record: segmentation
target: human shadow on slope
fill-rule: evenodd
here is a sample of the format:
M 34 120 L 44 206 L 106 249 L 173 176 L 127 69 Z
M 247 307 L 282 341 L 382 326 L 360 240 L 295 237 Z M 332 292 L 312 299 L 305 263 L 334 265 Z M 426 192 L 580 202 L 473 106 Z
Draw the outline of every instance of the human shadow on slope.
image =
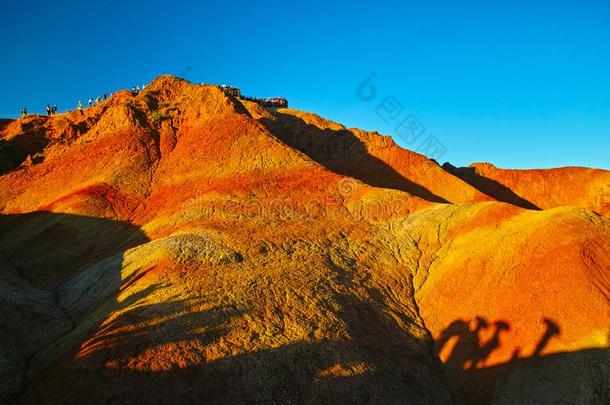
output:
M 558 386 L 563 380 L 559 372 L 570 374 L 569 368 L 578 362 L 591 363 L 590 358 L 599 360 L 605 355 L 603 349 L 585 350 L 577 352 L 542 355 L 550 340 L 561 334 L 561 329 L 557 323 L 550 319 L 543 319 L 544 328 L 531 354 L 523 355 L 519 349 L 515 350 L 510 360 L 500 364 L 486 365 L 492 354 L 502 347 L 502 335 L 512 328 L 506 321 L 500 320 L 492 322 L 483 317 L 477 317 L 470 320 L 456 320 L 446 327 L 434 344 L 436 351 L 443 360 L 446 373 L 453 386 L 454 394 L 459 402 L 467 404 L 483 404 L 490 403 L 496 394 L 513 396 L 524 389 L 519 382 L 531 388 L 530 397 L 523 393 L 523 401 L 535 402 L 544 398 L 545 392 L 552 387 L 543 384 L 555 381 Z M 540 387 L 524 378 L 529 372 L 532 376 L 544 374 Z M 600 385 L 600 390 L 605 392 L 606 388 Z M 583 370 L 578 369 L 576 375 Z M 555 377 L 552 373 L 559 373 Z
M 261 118 L 260 122 L 276 137 L 289 146 L 300 151 L 313 160 L 330 170 L 339 174 L 355 178 L 371 186 L 399 190 L 432 202 L 441 203 L 449 203 L 446 199 L 435 194 L 426 188 L 406 178 L 385 162 L 369 153 L 365 145 L 354 133 L 347 129 L 338 130 L 328 129 L 322 129 L 314 125 L 309 124 L 299 117 L 275 111 L 276 120 Z
M 114 256 L 116 264 L 107 266 L 106 278 L 110 287 L 109 295 L 115 293 L 121 281 L 121 271 L 122 251 L 148 240 L 137 227 L 125 222 L 87 216 L 46 212 L 33 212 L 24 214 L 0 215 L 0 305 L 4 311 L 0 321 L 0 358 L 4 359 L 0 372 L 0 377 L 4 383 L 0 385 L 0 403 L 5 403 L 27 391 L 29 384 L 39 371 L 52 364 L 64 353 L 63 349 L 47 353 L 44 366 L 34 357 L 71 333 L 78 324 L 70 312 L 62 306 L 62 297 L 56 288 L 88 266 L 102 259 Z M 80 291 L 86 297 L 89 291 Z M 73 341 L 73 345 L 81 342 Z
M 481 175 L 476 172 L 476 168 L 472 167 L 456 167 L 448 163 L 444 163 L 442 168 L 449 173 L 459 178 L 473 187 L 496 200 L 517 206 L 523 208 L 533 210 L 540 210 L 540 208 L 526 199 L 520 196 L 508 187 L 490 178 Z

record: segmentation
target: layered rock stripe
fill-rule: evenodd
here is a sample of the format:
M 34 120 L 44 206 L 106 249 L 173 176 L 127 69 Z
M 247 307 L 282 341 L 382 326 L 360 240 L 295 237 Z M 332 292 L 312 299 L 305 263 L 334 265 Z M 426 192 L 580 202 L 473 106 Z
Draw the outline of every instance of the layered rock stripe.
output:
M 0 123 L 0 299 L 6 314 L 0 322 L 0 402 L 185 403 L 561 403 L 604 403 L 608 398 L 610 227 L 607 201 L 608 171 L 580 168 L 526 171 L 501 170 L 485 163 L 462 169 L 438 163 L 396 145 L 390 137 L 345 127 L 310 113 L 286 109 L 269 109 L 225 94 L 218 86 L 192 84 L 170 76 L 160 76 L 136 96 L 124 90 L 96 106 L 51 117 L 32 116 Z

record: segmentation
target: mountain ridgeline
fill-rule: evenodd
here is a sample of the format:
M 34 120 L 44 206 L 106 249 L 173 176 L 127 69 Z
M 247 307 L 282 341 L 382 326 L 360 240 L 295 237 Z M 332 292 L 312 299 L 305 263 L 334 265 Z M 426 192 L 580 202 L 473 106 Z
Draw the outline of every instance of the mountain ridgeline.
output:
M 610 171 L 574 167 L 548 170 L 504 170 L 485 163 L 457 169 L 400 147 L 389 137 L 343 126 L 313 114 L 285 108 L 272 108 L 225 93 L 219 86 L 193 84 L 171 76 L 160 76 L 136 95 L 123 90 L 95 106 L 48 117 L 30 115 L 20 119 L 0 121 L 0 270 L 0 403 L 207 403 L 606 404 L 610 401 Z

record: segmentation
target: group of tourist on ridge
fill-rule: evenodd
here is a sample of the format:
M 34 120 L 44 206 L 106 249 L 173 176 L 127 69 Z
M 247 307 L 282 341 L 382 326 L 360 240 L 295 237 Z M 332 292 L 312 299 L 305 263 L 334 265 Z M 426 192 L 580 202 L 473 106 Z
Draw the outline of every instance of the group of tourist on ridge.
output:
M 242 96 L 239 88 L 222 84 L 220 87 L 225 94 L 245 100 L 257 103 L 262 106 L 268 108 L 288 108 L 288 100 L 282 97 L 260 98 Z M 114 92 L 110 92 L 110 96 L 106 92 L 101 96 L 88 99 L 88 108 L 97 105 L 106 100 L 114 94 Z M 57 105 L 52 106 L 48 104 L 45 109 L 47 116 L 49 116 L 57 114 Z M 142 84 L 142 87 L 138 86 L 132 86 L 131 90 L 131 94 L 135 96 L 147 86 Z M 79 100 L 77 104 L 77 110 L 83 115 L 83 103 Z M 28 112 L 26 107 L 21 108 L 21 117 L 27 116 Z
M 99 96 L 95 98 L 88 98 L 88 107 L 93 107 L 91 106 L 97 105 L 106 100 L 114 94 L 112 91 L 109 96 L 105 91 L 102 96 Z M 46 115 L 49 116 L 57 114 L 57 106 L 55 105 L 52 106 L 48 103 L 46 107 L 45 106 Z M 132 95 L 136 95 L 145 88 L 145 84 L 142 87 L 138 86 L 132 86 L 131 91 Z M 83 115 L 83 104 L 80 99 L 77 103 L 77 110 Z M 26 107 L 22 107 L 21 112 L 21 117 L 24 117 L 28 115 L 28 111 Z
M 288 100 L 282 97 L 262 98 L 249 97 L 241 95 L 240 89 L 234 86 L 224 85 L 219 86 L 225 93 L 231 96 L 245 100 L 257 103 L 262 106 L 268 108 L 288 108 Z

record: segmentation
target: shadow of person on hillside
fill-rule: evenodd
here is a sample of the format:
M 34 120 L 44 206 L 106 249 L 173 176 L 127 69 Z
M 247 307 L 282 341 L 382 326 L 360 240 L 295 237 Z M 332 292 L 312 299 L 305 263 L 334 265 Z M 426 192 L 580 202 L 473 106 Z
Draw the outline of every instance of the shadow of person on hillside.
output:
M 479 355 L 482 346 L 480 334 L 484 330 L 489 328 L 488 322 L 485 318 L 477 317 L 469 322 L 458 320 L 451 323 L 443 332 L 441 336 L 435 343 L 436 350 L 439 354 L 445 345 L 449 344 L 449 341 L 456 337 L 456 341 L 445 363 L 447 368 L 458 368 L 462 369 L 471 367 Z
M 4 313 L 0 319 L 0 356 L 1 360 L 0 375 L 0 403 L 7 402 L 25 392 L 29 384 L 43 365 L 35 359 L 38 354 L 72 332 L 77 322 L 69 311 L 61 306 L 61 286 L 86 267 L 102 259 L 115 256 L 116 267 L 110 266 L 106 276 L 108 283 L 110 299 L 117 292 L 121 282 L 120 266 L 122 254 L 125 250 L 148 240 L 139 228 L 125 222 L 108 219 L 49 212 L 33 212 L 25 214 L 0 215 L 0 305 Z M 50 365 L 75 348 L 81 342 L 73 341 L 71 346 L 47 354 L 44 364 Z
M 276 137 L 289 146 L 298 150 L 333 172 L 355 178 L 371 186 L 399 190 L 432 202 L 441 203 L 448 203 L 447 200 L 433 193 L 425 187 L 406 178 L 385 162 L 369 153 L 365 145 L 354 133 L 347 129 L 338 130 L 328 129 L 323 129 L 307 123 L 301 118 L 281 112 L 275 111 L 276 120 L 263 118 L 259 121 Z
M 543 321 L 545 324 L 546 328 L 544 333 L 538 342 L 532 355 L 532 357 L 539 357 L 552 338 L 561 334 L 561 330 L 557 324 L 553 321 L 547 318 L 544 318 Z
M 497 379 L 504 372 L 503 368 L 496 368 L 495 373 L 489 372 L 484 373 L 486 380 L 480 377 L 487 361 L 495 351 L 502 347 L 502 334 L 511 330 L 510 326 L 506 321 L 498 320 L 491 323 L 485 318 L 478 316 L 471 321 L 459 320 L 453 321 L 441 334 L 435 342 L 435 348 L 437 355 L 443 359 L 446 373 L 453 384 L 456 396 L 465 403 L 477 403 L 477 401 L 487 401 L 493 390 Z M 545 329 L 540 337 L 532 354 L 527 357 L 520 357 L 520 352 L 516 350 L 504 369 L 509 369 L 511 364 L 516 364 L 527 358 L 538 358 L 553 337 L 560 334 L 560 327 L 552 320 L 544 318 Z M 484 339 L 483 336 L 491 336 Z

